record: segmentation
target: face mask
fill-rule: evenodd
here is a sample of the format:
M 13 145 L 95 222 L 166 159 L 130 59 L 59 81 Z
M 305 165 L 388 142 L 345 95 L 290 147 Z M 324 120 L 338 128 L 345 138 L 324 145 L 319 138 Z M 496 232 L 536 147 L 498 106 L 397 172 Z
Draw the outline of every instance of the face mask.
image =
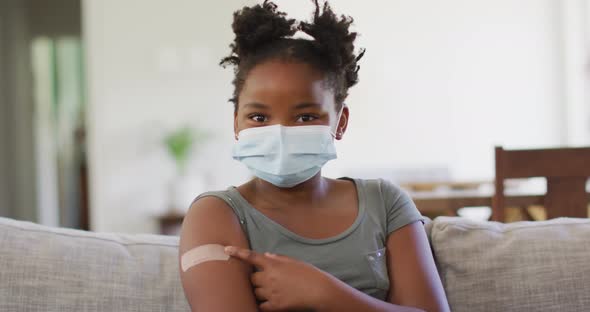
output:
M 330 126 L 299 126 L 287 127 L 280 125 L 250 128 L 240 131 L 237 142 L 233 149 L 233 158 L 245 164 L 255 176 L 282 188 L 289 188 L 308 180 L 317 174 L 325 163 L 337 157 L 332 133 Z

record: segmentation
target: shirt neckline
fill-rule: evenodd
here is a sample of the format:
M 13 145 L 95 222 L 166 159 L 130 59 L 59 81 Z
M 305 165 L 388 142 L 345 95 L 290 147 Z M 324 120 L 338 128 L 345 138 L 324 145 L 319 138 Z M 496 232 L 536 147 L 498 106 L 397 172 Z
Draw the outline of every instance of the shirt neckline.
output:
M 319 245 L 331 243 L 343 239 L 352 233 L 361 223 L 365 213 L 366 208 L 365 205 L 366 201 L 365 196 L 364 185 L 361 180 L 345 177 L 339 178 L 340 179 L 352 181 L 355 186 L 358 200 L 357 205 L 357 216 L 352 225 L 342 232 L 336 235 L 330 237 L 319 239 L 315 239 L 302 236 L 288 229 L 262 213 L 252 206 L 240 193 L 235 186 L 231 186 L 227 189 L 234 195 L 234 197 L 239 201 L 256 216 L 263 219 L 269 223 L 282 234 L 296 241 L 307 244 L 314 245 Z

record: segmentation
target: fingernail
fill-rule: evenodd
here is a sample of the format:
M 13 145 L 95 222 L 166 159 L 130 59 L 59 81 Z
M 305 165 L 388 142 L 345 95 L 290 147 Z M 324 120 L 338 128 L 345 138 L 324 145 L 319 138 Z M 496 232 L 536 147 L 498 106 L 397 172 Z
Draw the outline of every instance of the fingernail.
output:
M 226 246 L 224 249 L 224 250 L 226 254 L 230 254 L 230 255 L 235 253 L 236 252 L 236 248 L 232 246 Z

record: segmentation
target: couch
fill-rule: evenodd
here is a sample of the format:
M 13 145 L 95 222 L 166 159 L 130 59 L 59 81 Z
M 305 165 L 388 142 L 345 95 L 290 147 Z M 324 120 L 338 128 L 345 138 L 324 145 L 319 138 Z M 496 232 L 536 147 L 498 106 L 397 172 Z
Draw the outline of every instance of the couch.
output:
M 42 226 L 32 223 L 0 218 L 0 311 L 189 311 L 179 279 L 177 257 L 178 237 L 169 236 L 98 233 Z M 550 221 L 503 224 L 492 222 L 476 222 L 461 218 L 440 217 L 426 224 L 426 228 L 452 311 L 590 311 L 590 219 L 555 219 Z

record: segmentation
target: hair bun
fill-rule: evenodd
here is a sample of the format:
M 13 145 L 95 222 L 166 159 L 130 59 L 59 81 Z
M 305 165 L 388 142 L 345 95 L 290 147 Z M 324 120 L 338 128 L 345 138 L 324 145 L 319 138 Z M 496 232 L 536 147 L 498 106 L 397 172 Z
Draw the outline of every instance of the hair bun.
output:
M 267 0 L 261 5 L 259 4 L 252 7 L 246 7 L 234 13 L 234 20 L 232 26 L 234 32 L 236 36 L 235 41 L 231 46 L 232 50 L 239 57 L 249 54 L 264 45 L 284 37 L 291 36 L 298 30 L 294 27 L 295 19 L 286 19 L 286 13 L 278 11 L 276 4 Z
M 358 33 L 349 31 L 350 26 L 353 22 L 353 18 L 342 15 L 340 18 L 334 13 L 327 2 L 324 1 L 323 10 L 319 4 L 318 0 L 314 0 L 316 9 L 311 23 L 303 22 L 299 24 L 298 29 L 312 36 L 318 49 L 333 64 L 329 64 L 334 68 L 342 68 L 345 72 L 345 76 L 349 87 L 355 84 L 358 78 L 357 74 L 359 67 L 356 62 L 365 54 L 363 49 L 357 57 L 354 52 L 354 42 Z

